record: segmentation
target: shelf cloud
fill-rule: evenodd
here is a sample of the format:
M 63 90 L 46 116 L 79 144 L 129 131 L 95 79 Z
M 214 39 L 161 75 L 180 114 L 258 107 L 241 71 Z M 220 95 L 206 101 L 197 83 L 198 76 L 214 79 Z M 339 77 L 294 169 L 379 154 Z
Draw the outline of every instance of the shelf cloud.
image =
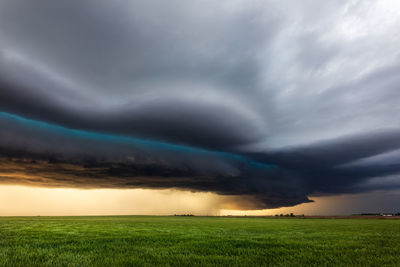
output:
M 307 196 L 361 193 L 400 189 L 400 120 L 396 115 L 400 110 L 400 37 L 397 33 L 400 25 L 400 5 L 395 1 L 371 1 L 329 2 L 313 1 L 280 3 L 273 1 L 167 1 L 95 1 L 5 0 L 0 2 L 0 183 L 54 187 L 97 188 L 174 188 L 236 196 L 238 208 L 259 209 L 291 206 L 310 201 Z

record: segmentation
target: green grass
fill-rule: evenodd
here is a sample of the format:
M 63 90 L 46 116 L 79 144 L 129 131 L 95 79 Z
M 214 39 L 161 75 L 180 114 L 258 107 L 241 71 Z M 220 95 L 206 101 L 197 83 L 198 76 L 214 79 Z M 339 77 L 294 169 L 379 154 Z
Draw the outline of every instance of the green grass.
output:
M 0 218 L 0 266 L 150 266 L 154 265 L 167 266 L 202 266 L 206 265 L 259 266 L 400 266 L 400 220 L 378 219 L 320 219 L 276 218 L 182 217 L 120 216 L 122 217 L 6 217 Z

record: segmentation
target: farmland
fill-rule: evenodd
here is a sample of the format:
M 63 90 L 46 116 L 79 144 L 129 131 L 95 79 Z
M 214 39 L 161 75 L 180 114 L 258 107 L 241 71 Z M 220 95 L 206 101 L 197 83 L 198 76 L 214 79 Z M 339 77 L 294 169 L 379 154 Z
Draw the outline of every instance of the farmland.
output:
M 400 259 L 400 219 L 368 219 L 348 218 L 344 219 L 324 218 L 291 218 L 217 217 L 104 216 L 102 217 L 0 217 L 0 266 L 140 266 L 144 265 L 175 266 L 202 266 L 209 265 L 258 266 L 262 265 L 285 266 L 293 265 L 314 266 L 328 265 L 333 266 L 398 266 Z

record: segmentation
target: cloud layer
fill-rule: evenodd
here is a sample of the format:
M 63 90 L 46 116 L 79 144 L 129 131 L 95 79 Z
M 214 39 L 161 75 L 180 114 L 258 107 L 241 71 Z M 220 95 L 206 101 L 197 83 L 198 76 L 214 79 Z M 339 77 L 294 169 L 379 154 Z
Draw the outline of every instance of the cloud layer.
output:
M 351 1 L 346 3 L 313 1 L 284 3 L 272 1 L 193 1 L 189 3 L 153 1 L 68 1 L 60 2 L 48 1 L 3 0 L 0 4 L 0 175 L 2 182 L 92 188 L 104 187 L 177 188 L 245 197 L 242 208 L 267 208 L 293 205 L 308 201 L 308 195 L 364 192 L 399 188 L 400 122 L 396 115 L 400 105 L 400 36 L 397 32 L 400 25 L 400 7 L 396 1 Z

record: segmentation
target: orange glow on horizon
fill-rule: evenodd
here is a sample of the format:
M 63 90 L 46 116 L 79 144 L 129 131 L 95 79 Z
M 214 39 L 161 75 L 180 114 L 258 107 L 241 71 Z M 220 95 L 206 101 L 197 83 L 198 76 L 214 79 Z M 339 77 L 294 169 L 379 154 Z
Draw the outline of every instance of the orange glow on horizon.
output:
M 232 204 L 241 197 L 223 196 L 208 192 L 194 192 L 171 189 L 160 190 L 140 189 L 74 189 L 33 187 L 17 185 L 0 185 L 0 216 L 57 216 L 80 215 L 162 215 L 185 214 L 223 216 L 227 215 L 250 216 L 256 216 L 295 213 L 293 214 L 318 215 L 338 215 L 362 212 L 361 208 L 357 207 L 357 203 L 364 203 L 366 198 L 373 198 L 374 194 L 343 195 L 318 197 L 310 197 L 314 202 L 301 204 L 296 206 L 276 209 L 254 210 L 237 210 L 227 209 L 227 207 L 236 207 Z M 392 192 L 398 195 L 400 192 Z

